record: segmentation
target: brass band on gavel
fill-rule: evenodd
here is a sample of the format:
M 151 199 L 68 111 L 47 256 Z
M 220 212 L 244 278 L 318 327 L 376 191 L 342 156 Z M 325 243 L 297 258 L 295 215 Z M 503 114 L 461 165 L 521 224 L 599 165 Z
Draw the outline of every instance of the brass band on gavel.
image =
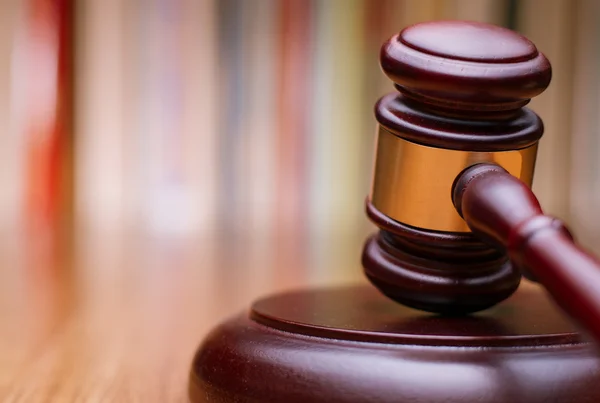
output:
M 373 206 L 392 219 L 411 226 L 438 231 L 455 232 L 468 232 L 469 228 L 453 206 L 451 195 L 452 186 L 457 176 L 466 168 L 478 163 L 494 163 L 501 166 L 514 176 L 531 187 L 537 150 L 537 142 L 524 149 L 488 152 L 445 149 L 422 145 L 407 140 L 392 133 L 379 124 L 374 175 L 370 197 Z

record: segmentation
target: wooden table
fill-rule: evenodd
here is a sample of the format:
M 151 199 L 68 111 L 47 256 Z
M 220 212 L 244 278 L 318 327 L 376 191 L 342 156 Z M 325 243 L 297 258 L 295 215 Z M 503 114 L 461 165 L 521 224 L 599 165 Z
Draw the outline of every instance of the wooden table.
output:
M 315 283 L 322 284 L 360 278 L 359 249 L 350 258 L 356 265 L 311 276 L 304 253 L 292 236 L 287 244 L 275 249 L 262 248 L 240 239 L 233 243 L 231 237 L 177 237 L 143 236 L 117 231 L 86 233 L 70 237 L 55 237 L 38 233 L 34 235 L 12 230 L 3 232 L 0 250 L 0 402 L 187 402 L 186 392 L 188 369 L 195 348 L 209 329 L 222 319 L 246 307 L 250 300 L 264 293 Z

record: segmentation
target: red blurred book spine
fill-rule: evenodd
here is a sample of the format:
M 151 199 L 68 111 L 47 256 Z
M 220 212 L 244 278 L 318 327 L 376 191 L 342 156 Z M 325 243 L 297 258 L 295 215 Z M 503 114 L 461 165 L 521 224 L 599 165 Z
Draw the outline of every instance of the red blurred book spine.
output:
M 54 226 L 68 209 L 70 189 L 68 165 L 71 143 L 70 131 L 72 111 L 72 13 L 73 7 L 72 0 L 30 0 L 26 3 L 22 31 L 23 35 L 19 52 L 23 56 L 20 60 L 21 64 L 17 68 L 23 70 L 23 81 L 21 89 L 24 93 L 23 114 L 25 118 L 22 128 L 25 141 L 25 210 L 27 222 Z
M 306 150 L 307 146 L 310 91 L 311 35 L 311 10 L 310 3 L 303 0 L 285 0 L 280 3 L 279 38 L 279 65 L 277 102 L 278 106 L 277 154 L 278 162 L 277 195 L 280 199 L 277 203 L 277 217 L 276 222 L 283 226 L 282 230 L 300 233 L 304 231 L 307 202 L 305 196 L 307 179 L 306 170 Z

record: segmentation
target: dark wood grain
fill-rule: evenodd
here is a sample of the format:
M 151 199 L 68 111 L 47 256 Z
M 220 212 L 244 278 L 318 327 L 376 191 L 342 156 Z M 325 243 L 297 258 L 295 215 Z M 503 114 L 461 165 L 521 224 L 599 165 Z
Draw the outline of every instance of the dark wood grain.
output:
M 377 121 L 392 133 L 417 143 L 449 149 L 484 151 L 512 150 L 526 147 L 538 141 L 543 132 L 543 126 L 537 115 L 523 106 L 547 87 L 551 78 L 551 65 L 529 40 L 505 28 L 470 22 L 446 21 L 419 24 L 406 28 L 385 42 L 381 49 L 380 60 L 382 68 L 400 93 L 383 96 L 375 107 Z
M 419 24 L 406 28 L 388 40 L 381 49 L 380 61 L 382 68 L 400 93 L 389 94 L 381 98 L 375 106 L 375 117 L 384 129 L 401 138 L 427 147 L 474 152 L 492 152 L 522 149 L 536 144 L 543 133 L 543 123 L 534 112 L 524 107 L 532 96 L 538 95 L 548 86 L 551 76 L 551 65 L 529 40 L 507 29 L 477 23 L 444 21 Z M 444 232 L 412 227 L 389 218 L 367 200 L 367 215 L 382 231 L 365 244 L 362 260 L 366 275 L 372 283 L 386 295 L 403 304 L 428 311 L 449 314 L 468 313 L 487 308 L 507 298 L 519 285 L 521 272 L 509 262 L 503 252 L 487 246 L 472 234 Z M 423 177 L 424 182 L 437 180 Z M 448 203 L 451 208 L 451 197 L 448 193 Z
M 365 275 L 385 295 L 402 304 L 427 311 L 455 315 L 478 311 L 489 307 L 505 299 L 515 291 L 520 283 L 521 273 L 511 264 L 503 253 L 487 245 L 471 234 L 439 232 L 411 227 L 388 219 L 367 200 L 367 213 L 371 220 L 383 229 L 379 233 L 368 240 L 363 251 L 362 259 Z
M 504 114 L 498 115 L 469 112 L 469 119 L 447 116 L 439 110 L 433 109 L 425 103 L 416 102 L 404 94 L 387 94 L 379 100 L 375 107 L 375 114 L 378 122 L 393 134 L 419 144 L 447 149 L 481 151 L 501 151 L 525 148 L 537 142 L 543 134 L 543 124 L 537 115 L 532 111 L 526 108 L 511 113 L 509 117 Z
M 562 222 L 555 218 L 544 215 L 536 197 L 526 185 L 496 165 L 480 164 L 466 170 L 458 179 L 453 190 L 453 197 L 455 205 L 472 230 L 480 236 L 506 248 L 512 261 L 530 271 L 533 275 L 553 296 L 558 304 L 576 319 L 600 341 L 600 262 L 573 242 L 573 238 Z
M 548 61 L 530 41 L 517 33 L 504 28 L 475 22 L 453 21 L 439 21 L 419 24 L 406 28 L 386 42 L 381 49 L 381 66 L 390 79 L 396 83 L 398 89 L 406 95 L 425 103 L 457 113 L 461 112 L 518 110 L 547 87 L 551 78 L 551 68 Z
M 210 334 L 195 357 L 190 377 L 190 395 L 192 402 L 320 402 L 437 403 L 514 403 L 556 403 L 561 402 L 596 403 L 600 397 L 600 360 L 591 346 L 581 341 L 567 320 L 554 310 L 538 287 L 526 285 L 503 304 L 484 313 L 468 317 L 443 317 L 427 314 L 397 305 L 367 286 L 292 292 L 261 299 L 253 305 L 250 315 L 244 314 L 225 322 Z

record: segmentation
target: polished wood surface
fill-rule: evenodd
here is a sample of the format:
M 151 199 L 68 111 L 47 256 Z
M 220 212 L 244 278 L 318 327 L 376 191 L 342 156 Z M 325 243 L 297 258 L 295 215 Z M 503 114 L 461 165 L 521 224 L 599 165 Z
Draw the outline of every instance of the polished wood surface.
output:
M 362 259 L 365 275 L 381 292 L 399 303 L 426 311 L 449 314 L 464 314 L 485 309 L 507 298 L 517 289 L 521 280 L 521 273 L 506 257 L 503 253 L 484 243 L 470 233 L 447 233 L 415 228 L 390 219 L 375 208 L 371 202 L 367 200 L 366 209 L 369 219 L 382 230 L 367 241 L 363 251 Z
M 561 344 L 581 343 L 582 339 L 569 319 L 548 302 L 548 297 L 536 286 L 530 283 L 524 283 L 519 293 L 513 296 L 502 306 L 498 306 L 476 314 L 455 317 L 429 314 L 394 303 L 380 294 L 376 289 L 365 285 L 292 291 L 262 298 L 252 304 L 249 317 L 253 320 L 268 327 L 300 334 L 333 339 L 413 345 L 487 347 L 535 346 Z
M 209 329 L 225 318 L 246 308 L 250 301 L 265 293 L 313 283 L 339 282 L 361 276 L 357 249 L 354 268 L 347 266 L 324 273 L 308 273 L 302 259 L 306 254 L 293 234 L 274 241 L 278 251 L 261 249 L 251 236 L 170 237 L 144 235 L 136 231 L 79 231 L 71 236 L 56 236 L 37 230 L 33 234 L 17 228 L 3 231 L 0 251 L 0 402 L 187 402 L 187 378 L 194 351 Z
M 472 116 L 477 113 L 491 112 L 497 114 L 501 111 L 516 111 L 528 103 L 530 99 L 543 92 L 551 80 L 551 66 L 545 56 L 526 38 L 506 28 L 477 22 L 457 21 L 434 21 L 417 24 L 406 28 L 383 44 L 380 57 L 382 69 L 395 84 L 398 90 L 412 99 L 441 109 L 453 115 Z M 453 143 L 464 146 L 467 139 L 463 138 Z
M 321 403 L 329 402 L 352 403 L 360 402 L 395 403 L 560 403 L 564 402 L 595 403 L 600 399 L 600 360 L 594 348 L 573 332 L 573 327 L 547 299 L 540 287 L 526 284 L 505 302 L 487 311 L 467 317 L 442 317 L 403 307 L 384 297 L 370 286 L 304 290 L 263 298 L 252 305 L 250 313 L 245 312 L 216 328 L 206 339 L 196 355 L 190 377 L 191 402 L 299 402 Z
M 528 187 L 499 166 L 488 164 L 479 164 L 467 169 L 457 180 L 453 193 L 454 203 L 472 230 L 477 234 L 506 248 L 512 261 L 529 271 L 549 291 L 556 301 L 561 306 L 600 342 L 600 261 L 575 243 L 571 234 L 560 220 L 544 215 L 538 200 Z

